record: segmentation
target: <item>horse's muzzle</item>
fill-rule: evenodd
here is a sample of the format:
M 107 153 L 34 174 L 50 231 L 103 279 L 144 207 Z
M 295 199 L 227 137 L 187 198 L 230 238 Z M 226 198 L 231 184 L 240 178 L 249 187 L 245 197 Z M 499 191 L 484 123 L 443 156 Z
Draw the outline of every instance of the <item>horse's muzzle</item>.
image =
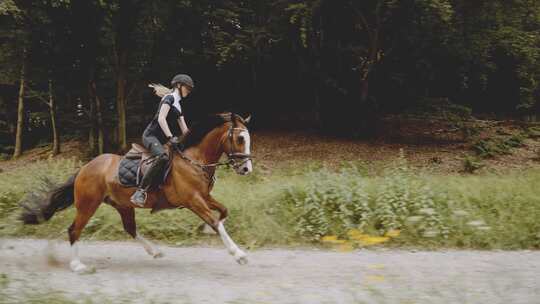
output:
M 253 169 L 251 159 L 245 159 L 240 163 L 235 166 L 235 170 L 237 173 L 238 174 L 242 175 L 246 175 L 252 172 Z

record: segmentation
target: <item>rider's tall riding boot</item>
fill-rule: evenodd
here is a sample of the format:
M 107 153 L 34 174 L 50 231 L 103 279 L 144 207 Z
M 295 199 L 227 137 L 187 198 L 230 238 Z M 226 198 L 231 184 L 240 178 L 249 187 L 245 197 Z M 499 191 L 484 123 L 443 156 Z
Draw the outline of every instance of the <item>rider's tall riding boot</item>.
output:
M 138 188 L 135 193 L 131 197 L 131 202 L 140 207 L 143 207 L 146 201 L 147 195 L 147 190 L 154 186 L 158 185 L 160 183 L 163 176 L 164 170 L 168 162 L 168 158 L 166 154 L 163 154 L 155 159 L 152 165 L 145 174 Z

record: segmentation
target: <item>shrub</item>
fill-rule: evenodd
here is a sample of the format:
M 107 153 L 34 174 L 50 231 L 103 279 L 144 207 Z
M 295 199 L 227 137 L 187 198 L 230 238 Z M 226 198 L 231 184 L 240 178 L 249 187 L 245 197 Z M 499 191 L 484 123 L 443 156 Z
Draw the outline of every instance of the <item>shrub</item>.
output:
M 524 137 L 521 135 L 513 135 L 508 137 L 498 137 L 487 139 L 483 139 L 479 140 L 472 145 L 472 149 L 477 153 L 477 155 L 483 158 L 490 158 L 495 157 L 501 155 L 511 154 L 513 148 L 515 148 L 524 146 Z
M 403 151 L 401 149 L 396 165 L 385 172 L 385 176 L 383 180 L 377 188 L 373 205 L 373 219 L 375 228 L 382 232 L 386 232 L 395 229 L 400 229 L 407 225 L 414 225 L 417 232 L 426 236 L 434 234 L 439 234 L 446 235 L 447 229 L 442 223 L 438 206 L 434 202 L 435 197 L 429 185 L 419 178 L 414 175 L 405 158 Z
M 366 185 L 356 167 L 349 167 L 337 173 L 331 172 L 325 169 L 312 172 L 308 174 L 309 183 L 303 189 L 291 189 L 286 193 L 285 204 L 292 205 L 295 215 L 295 221 L 294 226 L 297 233 L 312 240 L 317 240 L 321 237 L 328 234 L 344 234 L 349 228 L 365 226 L 370 215 L 369 198 L 366 189 Z
M 317 240 L 326 235 L 344 235 L 352 228 L 369 230 L 374 228 L 381 234 L 413 224 L 418 235 L 437 234 L 447 235 L 447 228 L 443 225 L 438 207 L 434 202 L 434 194 L 428 185 L 413 175 L 402 152 L 396 164 L 387 170 L 383 179 L 377 181 L 377 186 L 370 193 L 368 179 L 360 174 L 356 167 L 349 167 L 337 173 L 332 173 L 325 169 L 312 172 L 307 176 L 309 181 L 305 187 L 290 190 L 284 201 L 295 214 L 293 226 L 298 234 L 311 240 Z M 409 220 L 416 217 L 420 220 L 413 223 Z

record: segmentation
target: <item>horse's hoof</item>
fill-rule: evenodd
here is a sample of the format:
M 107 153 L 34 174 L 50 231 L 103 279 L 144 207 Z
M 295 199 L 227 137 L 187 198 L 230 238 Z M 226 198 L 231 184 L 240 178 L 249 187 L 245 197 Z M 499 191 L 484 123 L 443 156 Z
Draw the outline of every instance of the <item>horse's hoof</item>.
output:
M 89 268 L 78 260 L 76 260 L 70 262 L 70 267 L 72 271 L 80 274 L 90 272 Z
M 248 263 L 248 259 L 246 254 L 244 252 L 240 251 L 238 251 L 234 256 L 238 264 L 242 265 L 246 265 Z
M 163 253 L 159 251 L 157 252 L 152 255 L 154 259 L 163 258 L 165 256 L 164 253 Z

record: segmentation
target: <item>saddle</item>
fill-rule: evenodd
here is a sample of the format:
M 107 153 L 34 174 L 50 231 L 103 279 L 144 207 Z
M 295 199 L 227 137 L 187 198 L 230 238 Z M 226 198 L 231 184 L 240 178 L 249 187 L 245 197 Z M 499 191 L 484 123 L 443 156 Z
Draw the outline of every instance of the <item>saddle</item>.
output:
M 118 178 L 121 185 L 127 187 L 138 187 L 140 184 L 145 174 L 153 164 L 157 157 L 153 156 L 146 148 L 138 144 L 133 143 L 131 148 L 124 156 L 120 162 L 118 172 Z M 152 187 L 158 186 L 164 182 L 170 172 L 172 161 L 170 145 L 164 145 L 169 160 L 165 170 L 164 170 L 162 178 L 157 181 L 154 181 L 154 185 Z

